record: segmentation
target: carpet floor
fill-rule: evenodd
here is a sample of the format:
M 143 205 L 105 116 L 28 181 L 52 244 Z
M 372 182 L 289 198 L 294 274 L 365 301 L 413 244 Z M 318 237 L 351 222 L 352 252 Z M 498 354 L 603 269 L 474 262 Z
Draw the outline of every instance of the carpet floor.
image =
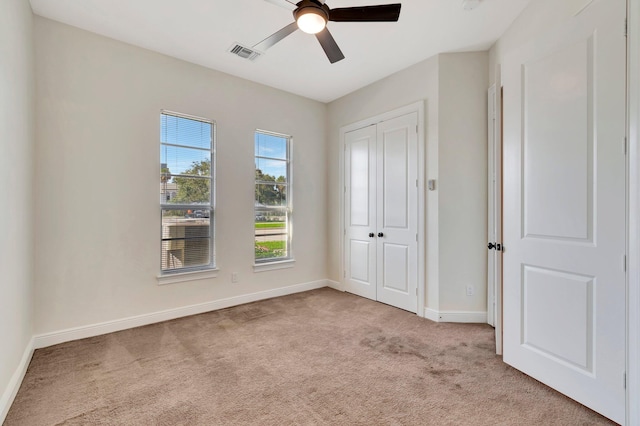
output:
M 5 421 L 5 426 L 22 425 L 601 425 L 614 424 L 581 405 L 504 364 L 495 353 L 492 328 L 488 325 L 435 323 L 398 309 L 345 293 L 325 288 L 53 346 L 36 351 L 21 387 Z

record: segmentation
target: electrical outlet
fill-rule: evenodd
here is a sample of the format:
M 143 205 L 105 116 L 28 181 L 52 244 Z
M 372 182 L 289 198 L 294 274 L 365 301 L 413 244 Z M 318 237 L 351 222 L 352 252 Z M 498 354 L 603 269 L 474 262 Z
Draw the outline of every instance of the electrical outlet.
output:
M 475 292 L 474 286 L 472 285 L 467 285 L 466 288 L 466 295 L 469 296 L 473 296 Z
M 231 279 L 232 283 L 237 283 L 238 281 L 238 274 L 237 272 L 233 272 L 231 275 Z

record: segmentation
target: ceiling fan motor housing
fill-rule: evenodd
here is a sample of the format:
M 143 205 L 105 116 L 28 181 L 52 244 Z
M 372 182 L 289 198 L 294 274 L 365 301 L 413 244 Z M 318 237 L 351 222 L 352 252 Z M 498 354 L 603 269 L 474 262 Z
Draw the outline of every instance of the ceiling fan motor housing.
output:
M 325 21 L 325 22 L 329 21 L 329 14 L 330 8 L 326 5 L 314 0 L 303 0 L 297 3 L 297 7 L 293 12 L 294 19 L 297 21 L 300 16 L 309 13 L 313 13 L 321 16 Z

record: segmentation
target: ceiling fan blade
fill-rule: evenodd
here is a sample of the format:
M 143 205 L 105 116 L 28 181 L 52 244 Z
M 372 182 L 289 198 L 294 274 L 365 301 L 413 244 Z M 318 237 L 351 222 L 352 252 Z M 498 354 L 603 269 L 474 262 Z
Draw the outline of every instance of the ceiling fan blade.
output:
M 281 7 L 288 9 L 292 11 L 296 9 L 297 6 L 295 2 L 287 0 L 265 0 L 268 2 Z
M 327 28 L 325 27 L 322 31 L 316 34 L 316 37 L 320 43 L 327 56 L 329 60 L 332 64 L 341 60 L 345 58 L 342 52 L 331 34 Z
M 389 4 L 385 5 L 378 5 L 358 7 L 338 8 L 331 9 L 329 13 L 329 20 L 337 22 L 393 22 L 398 21 L 400 13 L 401 4 Z
M 298 26 L 296 22 L 293 22 L 268 37 L 252 47 L 259 51 L 265 51 L 283 39 L 297 30 Z

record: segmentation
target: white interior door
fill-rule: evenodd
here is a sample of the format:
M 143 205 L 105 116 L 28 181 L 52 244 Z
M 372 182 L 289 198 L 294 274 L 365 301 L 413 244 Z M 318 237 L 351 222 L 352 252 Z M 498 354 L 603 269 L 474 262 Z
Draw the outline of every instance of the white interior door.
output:
M 345 178 L 345 236 L 344 240 L 345 268 L 344 282 L 346 291 L 417 313 L 418 253 L 418 140 L 417 133 L 418 113 L 410 113 L 405 115 L 345 133 L 344 174 Z
M 376 158 L 377 154 L 376 133 L 376 126 L 368 126 L 345 134 L 344 176 L 345 180 L 345 225 L 344 251 L 345 273 L 344 282 L 346 291 L 365 297 L 376 300 L 376 236 L 377 232 L 376 217 Z
M 417 254 L 418 234 L 417 224 L 418 208 L 418 182 L 417 113 L 412 113 L 377 124 L 377 259 L 377 300 L 413 312 L 417 312 L 418 258 Z
M 544 35 L 510 55 L 503 65 L 504 115 L 504 361 L 619 423 L 624 422 L 625 408 L 624 371 L 625 359 L 625 41 L 623 29 L 626 5 L 624 0 L 595 1 L 556 31 Z

